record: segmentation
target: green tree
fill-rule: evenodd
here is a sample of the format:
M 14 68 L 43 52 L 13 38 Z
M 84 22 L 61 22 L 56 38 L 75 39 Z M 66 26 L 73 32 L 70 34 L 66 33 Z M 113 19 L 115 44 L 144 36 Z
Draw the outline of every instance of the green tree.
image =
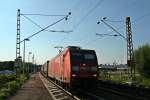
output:
M 141 75 L 142 76 L 148 78 L 150 77 L 150 45 L 149 44 L 145 44 L 147 45 L 144 45 L 140 47 L 136 50 L 135 49 L 135 53 L 136 67 L 137 69 Z

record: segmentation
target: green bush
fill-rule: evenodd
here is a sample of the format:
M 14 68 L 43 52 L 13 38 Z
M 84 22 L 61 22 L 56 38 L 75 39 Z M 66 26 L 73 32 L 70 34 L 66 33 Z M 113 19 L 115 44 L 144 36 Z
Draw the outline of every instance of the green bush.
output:
M 148 86 L 150 87 L 150 79 L 146 78 L 142 78 L 141 80 L 140 78 L 139 85 Z
M 8 82 L 7 85 L 8 89 L 10 89 L 11 93 L 14 93 L 17 88 L 19 88 L 20 85 L 21 84 L 16 81 L 10 81 L 12 82 Z
M 150 78 L 150 44 L 145 44 L 147 45 L 144 45 L 140 47 L 136 50 L 135 51 L 135 56 L 136 64 L 136 68 L 139 72 L 142 77 L 146 78 Z
M 15 75 L 0 75 L 0 81 L 1 79 L 0 86 L 0 100 L 5 100 L 8 96 L 13 95 L 16 91 L 28 78 L 28 76 L 26 75 L 21 74 L 16 77 Z
M 16 79 L 16 76 L 14 75 L 0 75 L 0 88 L 2 88 L 4 84 L 10 81 L 12 81 Z
M 21 74 L 19 77 L 17 77 L 16 81 L 20 83 L 21 84 L 22 84 L 28 79 L 26 75 Z
M 0 100 L 4 100 L 11 94 L 9 92 L 11 91 L 8 89 L 4 89 L 6 88 L 0 90 Z

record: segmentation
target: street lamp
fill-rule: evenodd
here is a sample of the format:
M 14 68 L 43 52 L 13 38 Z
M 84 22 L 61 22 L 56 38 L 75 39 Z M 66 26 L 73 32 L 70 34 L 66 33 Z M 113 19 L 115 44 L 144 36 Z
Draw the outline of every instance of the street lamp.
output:
M 32 72 L 35 73 L 35 55 L 33 53 L 32 60 Z
M 25 63 L 25 41 L 31 41 L 27 38 L 26 37 L 23 41 L 24 43 L 23 56 L 23 73 L 24 75 Z
M 33 52 L 29 52 L 28 55 L 28 65 L 27 72 L 29 72 L 30 66 L 30 56 L 32 53 Z

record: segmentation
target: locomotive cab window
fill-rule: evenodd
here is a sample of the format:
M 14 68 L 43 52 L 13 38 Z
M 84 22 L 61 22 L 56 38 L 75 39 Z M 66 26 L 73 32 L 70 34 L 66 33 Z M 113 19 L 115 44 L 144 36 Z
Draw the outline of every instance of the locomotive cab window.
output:
M 95 59 L 95 55 L 93 54 L 84 54 L 84 58 L 88 60 L 91 60 Z
M 72 61 L 75 62 L 80 62 L 91 61 L 95 61 L 96 59 L 96 55 L 94 53 L 90 52 L 85 52 L 81 51 L 79 52 L 72 52 L 71 57 Z
M 82 54 L 80 53 L 72 53 L 72 61 L 78 62 L 82 62 L 84 58 Z

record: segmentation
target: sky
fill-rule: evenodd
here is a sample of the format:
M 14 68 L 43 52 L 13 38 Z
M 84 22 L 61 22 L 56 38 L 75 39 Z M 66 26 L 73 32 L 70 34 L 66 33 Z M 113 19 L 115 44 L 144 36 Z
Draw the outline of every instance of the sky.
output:
M 54 32 L 50 32 L 44 31 L 36 35 L 26 42 L 26 61 L 31 60 L 31 56 L 34 54 L 37 64 L 42 64 L 48 60 L 54 57 L 58 54 L 58 50 L 53 47 L 58 46 L 64 46 L 62 47 L 71 46 L 79 46 L 85 49 L 91 49 L 95 50 L 97 55 L 99 64 L 111 64 L 116 61 L 118 64 L 122 63 L 126 63 L 127 50 L 126 46 L 126 42 L 123 38 L 119 37 L 110 37 L 106 36 L 106 37 L 97 36 L 96 33 L 103 34 L 116 34 L 114 31 L 103 23 L 97 24 L 103 17 L 107 17 L 107 23 L 114 27 L 119 32 L 126 37 L 125 24 L 125 19 L 128 15 L 131 19 L 131 24 L 133 37 L 134 49 L 136 49 L 140 46 L 150 42 L 150 34 L 149 30 L 150 22 L 150 5 L 149 7 L 150 1 L 148 0 L 1 0 L 0 7 L 0 41 L 0 61 L 13 61 L 16 57 L 16 38 L 17 30 L 16 32 L 17 24 L 16 26 L 17 20 L 17 10 L 20 9 L 21 14 L 37 14 L 60 15 L 67 15 L 69 11 L 71 14 L 67 20 L 63 20 L 47 29 L 51 30 L 62 31 L 60 30 L 73 31 L 69 33 Z M 30 19 L 43 28 L 57 21 L 64 16 L 38 16 L 24 15 L 27 17 L 22 16 L 20 17 L 21 23 L 21 40 L 33 34 L 41 29 L 28 20 L 26 17 L 30 18 Z M 23 43 L 21 43 L 21 57 L 23 54 Z M 33 52 L 32 53 L 29 58 L 29 52 Z

